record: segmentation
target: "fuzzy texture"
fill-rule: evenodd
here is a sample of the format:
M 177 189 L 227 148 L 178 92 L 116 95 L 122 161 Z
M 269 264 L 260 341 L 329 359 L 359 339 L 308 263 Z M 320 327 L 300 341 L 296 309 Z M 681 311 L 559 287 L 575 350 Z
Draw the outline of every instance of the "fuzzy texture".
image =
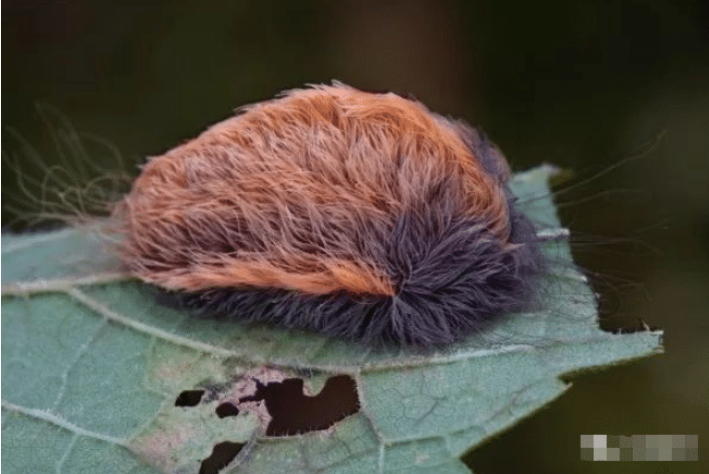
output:
M 523 308 L 532 300 L 535 279 L 543 266 L 532 225 L 516 208 L 507 184 L 510 169 L 501 153 L 472 128 L 430 112 L 422 104 L 391 94 L 370 94 L 338 83 L 289 92 L 280 98 L 244 108 L 236 116 L 214 126 L 195 139 L 149 161 L 127 195 L 114 210 L 126 238 L 121 250 L 125 262 L 135 276 L 173 292 L 183 304 L 202 315 L 235 317 L 247 321 L 264 321 L 285 327 L 313 329 L 333 336 L 376 344 L 387 342 L 424 346 L 453 342 L 480 328 L 494 316 Z

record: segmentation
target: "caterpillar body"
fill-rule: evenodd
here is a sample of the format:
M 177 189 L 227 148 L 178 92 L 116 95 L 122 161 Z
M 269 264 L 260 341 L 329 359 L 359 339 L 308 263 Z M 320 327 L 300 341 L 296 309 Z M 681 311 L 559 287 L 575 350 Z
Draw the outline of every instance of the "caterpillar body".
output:
M 371 345 L 396 344 L 427 347 L 455 342 L 484 326 L 499 315 L 526 308 L 534 298 L 536 281 L 545 266 L 533 225 L 519 210 L 507 184 L 511 173 L 503 154 L 481 134 L 464 122 L 442 117 L 416 101 L 395 95 L 363 92 L 338 82 L 286 92 L 276 99 L 241 108 L 235 116 L 213 126 L 196 138 L 148 161 L 129 192 L 112 211 L 124 236 L 119 252 L 132 275 L 171 292 L 190 310 L 201 315 L 233 317 L 243 321 L 259 321 L 289 328 L 306 329 Z

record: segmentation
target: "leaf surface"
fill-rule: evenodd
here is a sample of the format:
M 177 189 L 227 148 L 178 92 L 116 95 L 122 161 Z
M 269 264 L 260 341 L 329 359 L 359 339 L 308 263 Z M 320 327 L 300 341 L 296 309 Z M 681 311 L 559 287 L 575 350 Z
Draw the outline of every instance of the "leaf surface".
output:
M 210 473 L 469 473 L 459 458 L 475 446 L 546 405 L 569 388 L 559 377 L 579 370 L 616 363 L 661 352 L 661 331 L 648 331 L 622 335 L 603 332 L 598 327 L 595 296 L 582 274 L 573 265 L 569 246 L 556 214 L 546 181 L 555 169 L 547 165 L 514 176 L 512 188 L 546 240 L 543 247 L 553 263 L 543 285 L 543 310 L 505 316 L 494 327 L 459 344 L 428 353 L 392 349 L 377 351 L 313 334 L 227 321 L 198 320 L 159 304 L 154 288 L 122 275 L 119 262 L 99 234 L 77 230 L 2 236 L 2 402 L 3 466 L 8 473 Z M 302 378 L 307 394 L 316 395 L 332 376 L 347 374 L 355 381 L 361 409 L 327 429 L 286 437 L 266 437 L 262 412 L 241 410 L 237 416 L 218 417 L 217 408 L 226 401 L 238 401 L 238 388 L 266 367 L 282 378 Z M 204 463 L 225 442 L 231 443 L 230 463 L 222 470 Z M 200 389 L 204 394 L 195 406 L 175 406 L 181 392 Z

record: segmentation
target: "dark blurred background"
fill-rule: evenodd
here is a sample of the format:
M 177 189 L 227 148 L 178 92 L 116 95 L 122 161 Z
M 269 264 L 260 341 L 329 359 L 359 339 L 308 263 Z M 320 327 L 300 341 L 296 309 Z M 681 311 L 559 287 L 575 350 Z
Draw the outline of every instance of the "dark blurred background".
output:
M 3 152 L 27 179 L 43 177 L 44 171 L 30 163 L 14 130 L 36 149 L 48 167 L 59 154 L 35 104 L 61 111 L 79 131 L 107 140 L 120 150 L 124 169 L 135 175 L 146 156 L 159 154 L 231 114 L 234 107 L 270 98 L 285 89 L 337 79 L 361 89 L 410 93 L 436 111 L 463 118 L 480 127 L 503 149 L 514 169 L 524 169 L 546 161 L 574 171 L 573 178 L 558 188 L 562 190 L 618 163 L 624 163 L 600 177 L 559 195 L 563 222 L 573 230 L 577 262 L 595 276 L 594 284 L 602 296 L 603 326 L 609 329 L 647 325 L 665 328 L 665 355 L 573 378 L 573 387 L 561 399 L 464 458 L 477 474 L 517 472 L 701 472 L 708 463 L 580 463 L 579 434 L 699 434 L 700 460 L 709 458 L 709 226 L 709 2 L 660 0 L 608 2 L 436 1 L 376 2 L 155 1 L 17 0 L 2 3 L 2 98 Z M 6 161 L 2 166 L 3 205 L 18 193 L 16 176 Z M 25 215 L 3 208 L 3 228 L 26 229 Z M 97 164 L 109 152 L 98 145 L 90 156 Z M 641 151 L 642 158 L 624 161 Z

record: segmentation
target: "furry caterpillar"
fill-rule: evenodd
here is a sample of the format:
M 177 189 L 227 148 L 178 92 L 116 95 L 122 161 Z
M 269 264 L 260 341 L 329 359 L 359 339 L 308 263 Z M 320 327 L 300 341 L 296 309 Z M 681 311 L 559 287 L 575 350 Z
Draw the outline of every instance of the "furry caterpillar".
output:
M 498 315 L 526 308 L 533 299 L 536 279 L 545 267 L 533 225 L 517 208 L 507 184 L 511 170 L 500 150 L 467 124 L 442 117 L 420 103 L 392 94 L 367 93 L 337 82 L 286 92 L 278 98 L 242 108 L 237 115 L 213 126 L 194 139 L 148 161 L 130 191 L 113 210 L 125 238 L 120 248 L 122 259 L 134 276 L 170 291 L 196 314 L 266 322 L 282 327 L 314 330 L 328 335 L 375 345 L 390 343 L 424 347 L 454 342 L 477 330 Z

